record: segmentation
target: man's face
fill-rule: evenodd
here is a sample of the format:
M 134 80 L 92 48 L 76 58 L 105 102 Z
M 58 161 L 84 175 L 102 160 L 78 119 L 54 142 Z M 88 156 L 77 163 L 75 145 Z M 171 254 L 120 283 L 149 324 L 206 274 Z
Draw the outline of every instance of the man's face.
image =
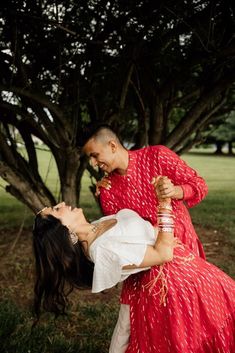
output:
M 91 138 L 85 145 L 83 148 L 84 153 L 88 156 L 93 167 L 99 166 L 98 167 L 103 171 L 109 173 L 116 169 L 115 160 L 115 155 L 117 146 L 116 145 L 115 141 L 110 141 L 106 143 L 105 142 L 103 143 L 98 141 L 93 138 Z

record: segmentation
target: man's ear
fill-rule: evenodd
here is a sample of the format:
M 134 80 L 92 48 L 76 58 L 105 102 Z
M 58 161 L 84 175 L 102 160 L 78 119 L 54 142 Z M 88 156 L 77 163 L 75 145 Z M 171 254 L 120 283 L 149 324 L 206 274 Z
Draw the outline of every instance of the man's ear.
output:
M 116 152 L 117 148 L 117 144 L 116 141 L 112 140 L 111 139 L 108 143 L 111 148 L 111 150 L 113 153 Z

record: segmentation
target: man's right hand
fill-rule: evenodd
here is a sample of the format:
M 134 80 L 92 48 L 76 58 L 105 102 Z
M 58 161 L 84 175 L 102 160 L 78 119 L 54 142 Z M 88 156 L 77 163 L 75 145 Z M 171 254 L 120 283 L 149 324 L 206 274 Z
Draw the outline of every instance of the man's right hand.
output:
M 96 183 L 96 190 L 95 195 L 97 198 L 100 194 L 100 188 L 103 187 L 104 187 L 104 188 L 109 190 L 111 187 L 111 182 L 108 178 L 104 177 Z

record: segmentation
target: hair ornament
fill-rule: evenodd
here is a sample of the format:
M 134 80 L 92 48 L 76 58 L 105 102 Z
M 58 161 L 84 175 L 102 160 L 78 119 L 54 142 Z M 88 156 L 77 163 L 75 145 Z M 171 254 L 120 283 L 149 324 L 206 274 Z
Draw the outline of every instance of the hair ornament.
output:
M 44 211 L 44 210 L 48 208 L 46 205 L 45 207 L 40 210 L 35 214 L 38 215 Z

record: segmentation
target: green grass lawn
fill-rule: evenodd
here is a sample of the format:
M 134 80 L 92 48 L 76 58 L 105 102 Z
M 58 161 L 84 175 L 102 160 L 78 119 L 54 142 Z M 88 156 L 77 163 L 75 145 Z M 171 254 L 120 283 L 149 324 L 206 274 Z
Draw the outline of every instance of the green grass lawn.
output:
M 190 211 L 194 224 L 199 224 L 205 227 L 210 227 L 228 232 L 229 236 L 235 238 L 235 158 L 233 157 L 189 153 L 181 157 L 193 168 L 198 171 L 201 176 L 206 180 L 209 190 L 207 197 L 198 205 L 190 210 Z
M 33 318 L 28 311 L 24 311 L 15 304 L 3 300 L 0 304 L 0 335 L 1 345 L 0 352 L 3 353 L 103 353 L 108 352 L 109 343 L 115 325 L 115 321 L 118 314 L 118 305 L 113 303 L 89 302 L 83 303 L 81 301 L 76 309 L 76 316 L 70 313 L 65 317 L 59 317 L 55 323 L 53 315 L 48 314 L 32 331 L 31 327 L 33 322 Z

